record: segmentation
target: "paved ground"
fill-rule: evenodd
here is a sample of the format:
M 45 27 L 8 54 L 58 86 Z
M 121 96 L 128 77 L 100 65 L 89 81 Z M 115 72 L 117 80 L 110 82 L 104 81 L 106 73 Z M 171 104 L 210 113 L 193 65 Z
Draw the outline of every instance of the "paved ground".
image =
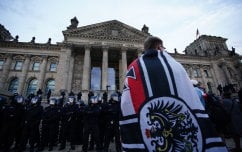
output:
M 58 148 L 60 147 L 53 147 L 55 148 L 51 151 L 54 152 L 81 152 L 82 150 L 82 146 L 80 145 L 76 146 L 76 149 L 75 150 L 71 150 L 69 145 L 67 143 L 67 148 L 63 150 L 59 151 Z M 226 144 L 229 150 L 230 150 L 235 147 L 233 140 L 230 138 L 226 138 Z M 115 151 L 115 147 L 114 143 L 111 143 L 109 150 L 109 152 L 115 152 L 116 150 Z M 49 152 L 47 147 L 43 152 Z M 241 148 L 242 146 L 242 136 L 241 138 Z M 30 151 L 28 149 L 27 148 L 26 152 Z M 87 151 L 90 152 L 95 152 L 94 150 L 92 151 Z

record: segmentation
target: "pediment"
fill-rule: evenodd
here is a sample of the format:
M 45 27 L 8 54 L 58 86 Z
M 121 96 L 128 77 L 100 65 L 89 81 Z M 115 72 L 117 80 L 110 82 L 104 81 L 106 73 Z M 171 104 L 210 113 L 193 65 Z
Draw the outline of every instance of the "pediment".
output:
M 94 24 L 76 28 L 77 29 L 71 29 L 64 31 L 63 32 L 66 41 L 68 38 L 69 37 L 75 37 L 92 39 L 107 40 L 123 41 L 136 42 L 143 42 L 144 40 L 150 34 L 141 31 L 135 28 L 120 22 L 116 20 L 111 20 L 113 21 L 110 21 Z

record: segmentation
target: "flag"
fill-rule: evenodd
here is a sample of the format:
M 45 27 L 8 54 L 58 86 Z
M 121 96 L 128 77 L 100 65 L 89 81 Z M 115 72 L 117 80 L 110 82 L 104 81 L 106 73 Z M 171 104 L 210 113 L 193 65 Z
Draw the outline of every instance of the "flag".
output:
M 197 27 L 196 35 L 196 39 L 198 39 L 200 35 L 198 28 Z
M 142 152 L 165 151 L 171 151 L 178 152 L 182 151 L 211 152 L 227 152 L 225 145 L 220 137 L 214 132 L 215 130 L 191 83 L 190 80 L 181 64 L 176 61 L 165 51 L 148 50 L 146 53 L 134 61 L 129 65 L 124 83 L 124 87 L 121 99 L 121 116 L 119 120 L 123 151 L 132 152 L 137 151 Z

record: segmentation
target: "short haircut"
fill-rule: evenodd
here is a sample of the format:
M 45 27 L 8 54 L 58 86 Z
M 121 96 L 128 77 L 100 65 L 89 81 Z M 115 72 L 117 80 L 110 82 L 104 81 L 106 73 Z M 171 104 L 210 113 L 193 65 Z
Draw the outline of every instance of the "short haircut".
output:
M 157 45 L 160 45 L 158 44 L 162 45 L 163 48 L 163 41 L 159 38 L 154 36 L 150 36 L 147 38 L 146 39 L 144 42 L 144 50 L 152 49 L 156 49 Z

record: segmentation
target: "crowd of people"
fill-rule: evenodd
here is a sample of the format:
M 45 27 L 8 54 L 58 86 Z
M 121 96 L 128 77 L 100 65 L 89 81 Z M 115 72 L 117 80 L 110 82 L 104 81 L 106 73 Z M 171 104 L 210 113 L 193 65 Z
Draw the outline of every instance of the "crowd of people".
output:
M 237 152 L 241 152 L 240 138 L 242 137 L 242 88 L 239 89 L 241 90 L 236 91 L 233 87 L 232 85 L 226 85 L 222 87 L 220 84 L 217 88 L 219 92 L 220 95 L 216 95 L 212 93 L 208 93 L 204 88 L 201 83 L 195 80 L 191 80 L 192 83 L 196 92 L 197 93 L 202 104 L 206 110 L 210 117 L 210 119 L 213 123 L 214 124 L 217 131 L 225 143 L 225 138 L 228 137 L 232 137 L 232 138 L 234 142 L 235 148 L 232 149 L 232 151 Z
M 0 99 L 0 151 L 7 152 L 11 151 L 18 152 L 24 152 L 27 146 L 30 152 L 47 150 L 52 151 L 54 147 L 58 146 L 58 150 L 66 150 L 66 144 L 69 143 L 71 150 L 75 150 L 76 145 L 82 145 L 83 152 L 87 152 L 89 150 L 93 150 L 107 152 L 111 141 L 115 140 L 116 151 L 120 152 L 121 148 L 119 128 L 120 94 L 116 92 L 111 95 L 108 101 L 105 92 L 103 97 L 96 95 L 90 91 L 88 98 L 88 104 L 85 104 L 81 97 L 81 92 L 76 95 L 71 91 L 66 98 L 64 92 L 61 93 L 61 97 L 59 98 L 49 97 L 47 105 L 42 103 L 42 92 L 38 91 L 36 95 L 32 94 L 25 99 L 23 96 L 16 93 L 12 97 L 8 102 L 3 100 L 5 98 Z

